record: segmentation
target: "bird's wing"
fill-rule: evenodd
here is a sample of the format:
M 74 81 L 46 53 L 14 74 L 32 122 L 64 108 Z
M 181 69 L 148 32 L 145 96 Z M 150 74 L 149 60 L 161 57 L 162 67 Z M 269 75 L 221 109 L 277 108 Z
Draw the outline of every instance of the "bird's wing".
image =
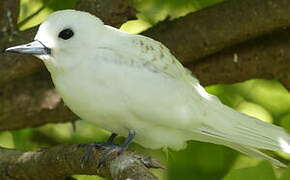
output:
M 154 72 L 163 73 L 168 75 L 174 78 L 182 78 L 186 77 L 191 73 L 187 69 L 183 67 L 183 66 L 170 52 L 168 48 L 167 48 L 161 43 L 150 38 L 144 36 L 138 35 L 131 35 L 131 38 L 129 38 L 129 46 L 133 47 L 132 48 L 128 53 L 132 58 L 133 63 L 139 64 L 148 69 Z

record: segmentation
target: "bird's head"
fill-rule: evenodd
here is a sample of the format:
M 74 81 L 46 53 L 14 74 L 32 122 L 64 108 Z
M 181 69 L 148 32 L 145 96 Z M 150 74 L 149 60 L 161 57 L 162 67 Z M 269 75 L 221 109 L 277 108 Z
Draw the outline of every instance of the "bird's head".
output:
M 62 11 L 58 11 L 48 16 L 48 18 L 41 24 L 35 37 L 33 42 L 27 44 L 11 47 L 6 49 L 7 52 L 13 52 L 26 54 L 30 54 L 34 55 L 43 60 L 46 65 L 50 71 L 53 71 L 67 68 L 80 63 L 85 58 L 83 57 L 89 56 L 91 51 L 94 51 L 94 48 L 99 44 L 101 44 L 104 33 L 104 25 L 102 21 L 96 17 L 88 13 L 72 10 L 64 10 Z

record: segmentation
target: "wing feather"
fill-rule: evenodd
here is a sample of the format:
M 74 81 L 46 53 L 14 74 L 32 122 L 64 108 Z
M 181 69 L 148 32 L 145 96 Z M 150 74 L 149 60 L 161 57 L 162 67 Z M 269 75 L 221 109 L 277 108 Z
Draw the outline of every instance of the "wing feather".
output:
M 138 35 L 134 35 L 131 39 L 131 46 L 134 46 L 135 51 L 134 51 L 132 55 L 133 56 L 137 58 L 133 58 L 136 63 L 140 63 L 145 67 L 152 71 L 163 73 L 164 73 L 174 78 L 183 78 L 189 75 L 190 73 L 171 53 L 167 47 L 166 47 L 161 43 L 150 38 L 143 36 Z

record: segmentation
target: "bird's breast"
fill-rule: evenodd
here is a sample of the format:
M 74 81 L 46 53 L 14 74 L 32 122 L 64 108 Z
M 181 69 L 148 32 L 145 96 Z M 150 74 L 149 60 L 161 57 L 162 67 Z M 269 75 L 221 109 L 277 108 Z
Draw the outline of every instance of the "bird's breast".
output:
M 67 106 L 75 113 L 83 119 L 95 123 L 99 126 L 108 130 L 126 136 L 129 129 L 133 129 L 142 134 L 146 134 L 154 129 L 160 128 L 159 132 L 163 131 L 170 132 L 169 127 L 187 127 L 195 122 L 192 121 L 193 113 L 189 94 L 191 90 L 181 82 L 171 79 L 163 75 L 159 75 L 145 69 L 139 69 L 130 67 L 111 64 L 93 64 L 80 66 L 72 71 L 63 73 L 52 78 L 57 89 Z

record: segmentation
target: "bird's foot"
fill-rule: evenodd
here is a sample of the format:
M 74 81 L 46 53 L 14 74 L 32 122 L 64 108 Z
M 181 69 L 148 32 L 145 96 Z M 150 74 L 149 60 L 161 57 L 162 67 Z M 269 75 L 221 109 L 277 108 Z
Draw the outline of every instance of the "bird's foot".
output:
M 119 155 L 127 149 L 129 145 L 132 141 L 135 136 L 136 133 L 133 131 L 129 131 L 129 135 L 128 136 L 123 143 L 119 145 L 112 142 L 117 135 L 118 134 L 113 133 L 106 142 L 102 142 L 92 143 L 86 144 L 86 150 L 84 155 L 81 159 L 81 166 L 83 167 L 85 163 L 86 163 L 92 158 L 93 158 L 94 151 L 97 149 L 102 149 L 103 151 L 102 155 L 101 155 L 98 163 L 97 168 L 99 168 L 105 164 L 106 162 L 112 155 L 117 156 Z

